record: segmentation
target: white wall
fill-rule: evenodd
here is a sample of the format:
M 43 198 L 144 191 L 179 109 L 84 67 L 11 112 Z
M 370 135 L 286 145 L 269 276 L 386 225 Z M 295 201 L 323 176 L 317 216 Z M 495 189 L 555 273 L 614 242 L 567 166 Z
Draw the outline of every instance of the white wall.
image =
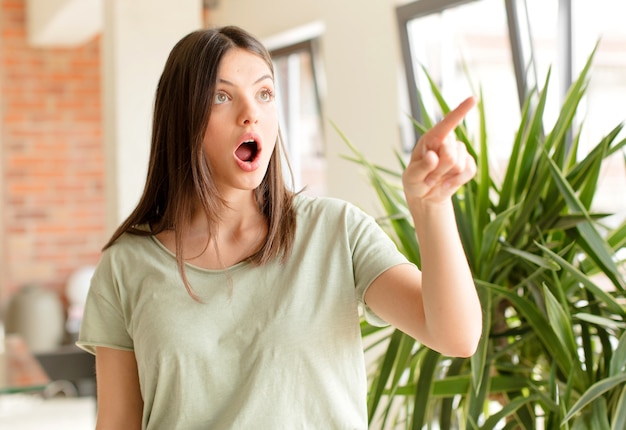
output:
M 4 209 L 6 200 L 4 179 L 5 175 L 4 170 L 5 159 L 3 153 L 4 143 L 3 145 L 2 138 L 3 134 L 2 131 L 3 121 L 0 121 L 0 232 L 4 232 L 5 226 Z M 5 284 L 5 274 L 8 273 L 5 267 L 5 252 L 6 240 L 0 240 L 0 334 L 4 332 L 4 328 L 2 324 L 2 319 L 4 310 L 1 306 L 3 297 L 3 293 L 6 289 Z M 5 84 L 0 76 L 0 94 L 2 94 L 4 89 L 3 87 Z M 2 27 L 0 23 L 0 31 L 2 31 Z M 3 13 L 0 9 L 0 15 Z M 1 49 L 0 54 L 3 54 Z
M 370 160 L 393 168 L 397 167 L 394 151 L 400 147 L 400 122 L 404 114 L 399 109 L 398 71 L 401 66 L 401 56 L 395 17 L 395 2 L 391 0 L 366 1 L 360 0 L 221 0 L 218 7 L 211 16 L 213 26 L 232 25 L 241 26 L 263 40 L 284 32 L 318 21 L 323 22 L 325 30 L 322 42 L 321 52 L 326 83 L 326 92 L 323 96 L 323 109 L 328 163 L 327 184 L 328 194 L 354 202 L 370 212 L 378 208 L 377 200 L 370 188 L 361 168 L 339 157 L 349 154 L 349 150 L 330 125 L 329 120 L 333 121 Z
M 105 141 L 107 160 L 107 229 L 111 232 L 127 217 L 136 205 L 144 187 L 149 157 L 154 97 L 158 81 L 170 51 L 178 40 L 188 33 L 202 27 L 201 0 L 187 0 L 183 2 L 171 0 L 139 0 L 127 1 L 104 1 L 104 25 L 102 43 L 103 92 Z

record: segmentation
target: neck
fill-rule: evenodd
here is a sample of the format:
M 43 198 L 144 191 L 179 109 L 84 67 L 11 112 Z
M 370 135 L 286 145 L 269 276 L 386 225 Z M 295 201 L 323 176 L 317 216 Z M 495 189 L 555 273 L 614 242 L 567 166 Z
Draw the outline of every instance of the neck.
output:
M 224 199 L 226 203 L 217 215 L 218 222 L 217 229 L 221 236 L 223 233 L 236 235 L 240 232 L 257 228 L 262 224 L 266 224 L 264 215 L 260 211 L 253 192 L 237 193 L 232 193 Z M 191 222 L 191 231 L 199 233 L 206 233 L 209 229 L 206 216 L 202 208 L 197 208 L 192 217 Z

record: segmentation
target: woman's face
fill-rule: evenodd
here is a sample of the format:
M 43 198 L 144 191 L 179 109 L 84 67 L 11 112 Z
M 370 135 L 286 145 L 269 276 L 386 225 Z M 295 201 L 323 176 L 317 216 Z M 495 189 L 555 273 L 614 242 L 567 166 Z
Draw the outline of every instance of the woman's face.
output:
M 253 190 L 258 187 L 265 175 L 278 136 L 278 116 L 274 96 L 274 82 L 271 70 L 261 57 L 243 49 L 235 48 L 227 52 L 222 59 L 219 67 L 212 108 L 203 143 L 204 154 L 213 174 L 213 178 L 220 192 L 224 195 L 236 190 Z

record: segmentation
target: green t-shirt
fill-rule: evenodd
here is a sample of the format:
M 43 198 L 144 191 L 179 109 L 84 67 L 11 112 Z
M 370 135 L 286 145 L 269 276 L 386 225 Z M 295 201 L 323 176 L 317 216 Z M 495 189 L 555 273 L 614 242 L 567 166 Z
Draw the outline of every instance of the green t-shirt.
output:
M 143 428 L 163 430 L 250 429 L 367 429 L 366 391 L 367 383 L 359 326 L 361 305 L 370 323 L 383 324 L 363 304 L 364 293 L 373 280 L 389 267 L 408 262 L 373 219 L 349 203 L 329 198 L 313 198 L 300 195 L 296 198 L 297 226 L 294 250 L 286 262 L 274 261 L 259 267 L 245 261 L 224 270 L 208 270 L 189 265 L 186 269 L 191 285 L 204 303 L 194 301 L 185 290 L 178 272 L 174 255 L 152 236 L 124 235 L 104 253 L 93 278 L 85 309 L 78 345 L 92 353 L 98 345 L 135 352 L 144 404 Z

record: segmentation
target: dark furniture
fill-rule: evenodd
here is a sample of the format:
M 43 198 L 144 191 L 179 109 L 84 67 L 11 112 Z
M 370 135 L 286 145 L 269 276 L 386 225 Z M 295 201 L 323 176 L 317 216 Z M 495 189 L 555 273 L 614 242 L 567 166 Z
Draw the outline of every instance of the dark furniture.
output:
M 66 381 L 71 383 L 76 389 L 77 396 L 96 396 L 95 365 L 95 356 L 83 350 L 72 344 L 68 345 L 64 345 L 50 352 L 34 354 L 35 356 L 49 377 L 51 381 Z

